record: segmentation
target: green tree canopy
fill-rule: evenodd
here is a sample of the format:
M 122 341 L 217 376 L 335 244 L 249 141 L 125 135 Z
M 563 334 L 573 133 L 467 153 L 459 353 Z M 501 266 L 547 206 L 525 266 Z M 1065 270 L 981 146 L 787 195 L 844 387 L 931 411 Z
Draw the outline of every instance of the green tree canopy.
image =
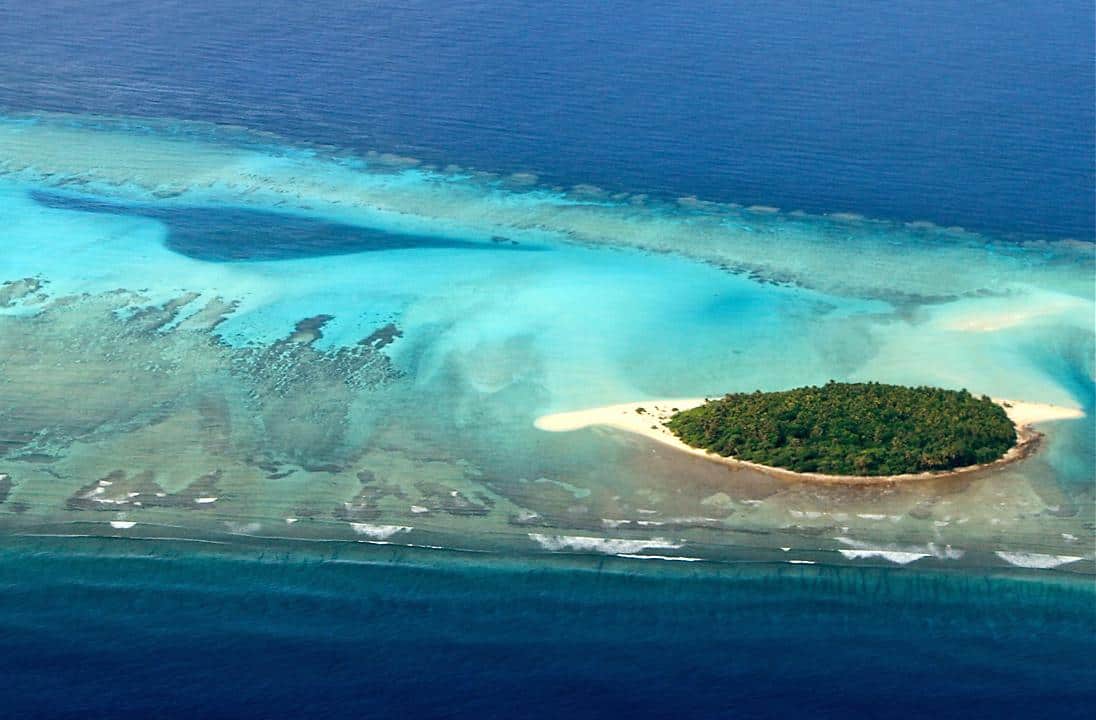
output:
M 831 383 L 778 392 L 735 393 L 674 415 L 666 424 L 684 443 L 728 457 L 803 472 L 874 476 L 945 470 L 997 460 L 1016 443 L 1016 428 L 1003 409 L 985 396 L 977 398 L 967 392 L 928 387 L 909 387 L 872 383 Z

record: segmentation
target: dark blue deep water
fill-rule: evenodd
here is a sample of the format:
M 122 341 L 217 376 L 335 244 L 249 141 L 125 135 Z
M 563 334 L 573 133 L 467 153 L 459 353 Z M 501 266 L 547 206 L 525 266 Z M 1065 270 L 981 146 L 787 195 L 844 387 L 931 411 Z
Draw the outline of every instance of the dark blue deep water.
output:
M 839 211 L 1013 233 L 1092 238 L 1094 169 L 1093 4 L 1085 0 L 905 0 L 885 4 L 866 0 L 740 0 L 559 2 L 398 0 L 392 1 L 107 0 L 103 2 L 0 1 L 0 108 L 175 117 L 241 125 L 360 151 L 374 149 L 499 172 L 534 171 L 548 183 L 591 183 L 612 189 L 826 212 Z
M 1083 585 L 852 569 L 751 569 L 639 576 L 587 569 L 395 564 L 386 556 L 379 565 L 200 556 L 167 551 L 152 559 L 124 540 L 65 548 L 35 543 L 0 552 L 0 666 L 5 717 L 188 717 L 301 717 L 670 718 L 847 717 L 1012 718 L 1088 717 L 1096 698 L 1091 587 Z
M 114 203 L 44 192 L 33 192 L 35 201 L 47 207 L 87 212 L 146 217 L 160 221 L 166 228 L 165 244 L 172 250 L 188 257 L 211 262 L 270 261 L 405 249 L 433 249 L 446 248 L 468 250 L 523 251 L 537 249 L 502 236 L 495 236 L 490 244 L 445 237 L 396 233 L 274 212 L 237 208 L 151 207 Z

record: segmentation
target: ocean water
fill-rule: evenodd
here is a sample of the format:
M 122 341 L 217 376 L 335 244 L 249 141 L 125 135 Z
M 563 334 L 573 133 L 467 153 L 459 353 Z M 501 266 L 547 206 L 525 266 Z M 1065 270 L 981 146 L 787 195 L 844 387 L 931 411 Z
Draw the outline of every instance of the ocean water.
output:
M 611 563 L 528 564 L 446 559 L 423 564 L 408 556 L 326 557 L 206 553 L 171 547 L 154 555 L 128 541 L 71 541 L 66 545 L 23 540 L 0 555 L 6 711 L 14 717 L 69 717 L 128 713 L 160 717 L 620 717 L 843 717 L 852 712 L 868 717 L 1087 717 L 1094 698 L 1092 588 L 1074 583 L 1002 577 L 938 576 L 851 568 L 755 567 L 635 573 Z
M 338 4 L 118 3 L 95 6 L 56 2 L 0 7 L 0 593 L 7 707 L 19 716 L 194 715 L 709 717 L 900 715 L 1076 716 L 1091 709 L 1096 525 L 1096 343 L 1094 331 L 1092 8 L 1078 4 L 864 5 L 607 6 L 383 3 L 352 9 Z M 829 379 L 924 383 L 1082 409 L 1083 419 L 1043 424 L 1041 452 L 1002 471 L 892 487 L 818 487 L 708 463 L 603 430 L 545 434 L 532 425 L 539 415 L 602 404 L 821 383 Z
M 427 0 L 396 0 L 359 6 L 345 3 L 161 2 L 149 7 L 123 0 L 94 5 L 48 0 L 32 4 L 4 3 L 0 20 L 0 104 L 15 109 L 187 118 L 271 130 L 295 140 L 408 155 L 444 165 L 451 163 L 497 172 L 535 172 L 551 184 L 591 183 L 614 191 L 654 193 L 825 212 L 843 212 L 993 230 L 1092 239 L 1094 93 L 1091 78 L 1093 8 L 1086 2 L 896 2 L 778 2 L 599 3 L 466 2 L 442 8 Z

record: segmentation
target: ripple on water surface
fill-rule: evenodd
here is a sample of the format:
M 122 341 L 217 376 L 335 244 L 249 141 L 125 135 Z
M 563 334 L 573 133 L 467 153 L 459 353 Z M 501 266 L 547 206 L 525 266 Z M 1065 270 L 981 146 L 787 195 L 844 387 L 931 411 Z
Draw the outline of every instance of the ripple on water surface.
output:
M 628 438 L 592 431 L 550 437 L 532 427 L 533 418 L 548 412 L 647 397 L 689 396 L 851 379 L 946 385 L 1001 396 L 1092 407 L 1092 247 L 1080 243 L 1002 242 L 972 234 L 851 218 L 796 216 L 688 201 L 674 204 L 607 197 L 590 188 L 570 194 L 474 174 L 448 174 L 375 158 L 355 160 L 279 145 L 272 139 L 196 125 L 170 135 L 154 123 L 134 130 L 101 118 L 95 128 L 66 118 L 43 117 L 0 122 L 5 251 L 0 260 L 0 408 L 4 522 L 22 528 L 69 520 L 129 534 L 149 525 L 223 529 L 226 522 L 258 532 L 429 545 L 545 547 L 556 551 L 716 557 L 747 548 L 818 550 L 851 562 L 1000 564 L 1019 557 L 1083 557 L 1093 533 L 1082 509 L 1091 507 L 1092 419 L 1051 426 L 1047 453 L 991 477 L 858 491 L 791 485 L 681 457 Z

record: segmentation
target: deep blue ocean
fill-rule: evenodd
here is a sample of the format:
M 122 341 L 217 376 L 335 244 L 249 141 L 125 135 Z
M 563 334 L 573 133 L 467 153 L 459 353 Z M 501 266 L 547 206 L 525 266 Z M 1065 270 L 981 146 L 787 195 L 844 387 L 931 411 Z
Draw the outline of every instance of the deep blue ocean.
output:
M 0 553 L 0 666 L 5 678 L 5 717 L 365 717 L 613 718 L 910 717 L 1089 717 L 1094 698 L 1092 591 L 1084 586 L 987 577 L 920 575 L 899 570 L 756 568 L 618 574 L 591 562 L 584 568 L 477 564 L 467 560 L 418 566 L 400 553 L 378 553 L 371 564 L 340 564 L 278 555 L 204 556 L 170 546 L 153 556 L 123 540 L 57 544 L 53 541 L 24 541 Z
M 1094 10 L 1091 2 L 790 2 L 428 2 L 317 2 L 0 0 L 0 109 L 193 119 L 240 126 L 362 153 L 375 150 L 502 173 L 532 172 L 546 185 L 595 184 L 609 191 L 637 192 L 962 226 L 996 234 L 1094 238 Z M 160 549 L 122 542 L 30 541 L 0 539 L 0 716 L 13 718 L 186 717 L 758 718 L 763 717 L 1088 717 L 1096 704 L 1096 619 L 1091 582 L 864 568 L 739 568 L 634 572 L 621 562 L 611 568 L 428 561 L 379 554 L 366 564 L 325 563 L 306 553 L 202 554 L 167 543 Z M 280 247 L 286 257 L 417 246 L 438 241 L 325 227 L 340 247 Z M 175 215 L 142 212 L 171 226 L 175 251 L 213 261 L 231 260 L 234 251 Z M 263 225 L 261 212 L 226 212 L 226 227 Z M 42 198 L 44 204 L 70 208 L 72 200 Z
M 1088 2 L 922 0 L 914 2 L 744 0 L 737 2 L 435 2 L 430 0 L 286 2 L 201 1 L 6 2 L 0 6 L 0 108 L 199 119 L 277 132 L 288 139 L 401 154 L 497 172 L 536 172 L 545 183 L 591 183 L 613 191 L 642 192 L 823 212 L 839 212 L 1015 233 L 1092 238 L 1094 165 L 1093 6 Z

